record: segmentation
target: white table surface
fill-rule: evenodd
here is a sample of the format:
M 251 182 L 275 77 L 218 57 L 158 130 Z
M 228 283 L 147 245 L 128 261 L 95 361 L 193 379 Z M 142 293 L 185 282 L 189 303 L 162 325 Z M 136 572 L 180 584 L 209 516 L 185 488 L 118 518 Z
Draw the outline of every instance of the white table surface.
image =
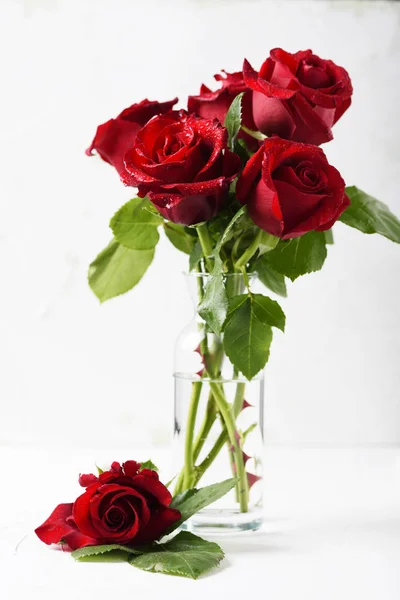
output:
M 126 450 L 72 449 L 57 447 L 0 447 L 2 471 L 0 502 L 0 597 L 4 600 L 24 599 L 97 600 L 120 598 L 207 599 L 242 599 L 251 597 L 272 600 L 397 600 L 400 596 L 400 448 L 332 449 L 266 448 L 265 525 L 261 531 L 226 537 L 208 536 L 221 544 L 227 555 L 221 566 L 197 581 L 142 572 L 124 563 L 78 563 L 65 553 L 51 549 L 40 542 L 31 531 L 46 519 L 56 504 L 73 500 L 80 491 L 75 479 L 79 472 L 91 472 L 93 463 L 106 464 L 109 460 L 135 458 L 135 454 Z M 165 461 L 166 452 L 160 449 L 152 452 L 153 460 Z

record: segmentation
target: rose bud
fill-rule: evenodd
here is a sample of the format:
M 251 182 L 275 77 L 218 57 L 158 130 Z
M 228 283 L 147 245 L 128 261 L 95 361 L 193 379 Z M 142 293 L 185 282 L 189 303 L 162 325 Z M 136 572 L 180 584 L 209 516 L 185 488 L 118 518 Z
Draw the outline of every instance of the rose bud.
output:
M 97 128 L 96 134 L 90 146 L 86 151 L 87 155 L 91 156 L 95 149 L 103 160 L 109 163 L 116 168 L 120 175 L 123 173 L 124 169 L 123 159 L 127 149 L 132 146 L 137 133 L 149 119 L 158 114 L 163 114 L 167 112 L 177 103 L 178 99 L 162 103 L 145 99 L 141 103 L 132 105 L 124 110 L 114 119 L 108 121 Z
M 335 124 L 351 104 L 352 87 L 350 78 L 346 70 L 329 60 L 324 60 L 313 54 L 311 50 L 302 51 L 292 54 L 278 48 L 272 50 L 258 73 L 252 67 L 247 60 L 244 61 L 243 70 L 245 84 L 253 90 L 253 117 L 257 127 L 261 132 L 267 135 L 275 134 L 287 139 L 319 145 L 332 139 L 331 127 Z
M 213 77 L 221 84 L 219 89 L 213 92 L 203 84 L 200 89 L 199 95 L 195 96 L 189 96 L 188 101 L 188 109 L 189 113 L 195 113 L 205 119 L 212 119 L 217 118 L 223 125 L 227 113 L 234 98 L 242 92 L 246 92 L 243 97 L 242 102 L 242 124 L 251 130 L 255 130 L 256 128 L 252 115 L 252 92 L 246 85 L 244 81 L 242 72 L 226 73 L 224 70 L 225 76 L 217 74 Z M 238 137 L 244 139 L 247 145 L 251 149 L 256 150 L 259 145 L 255 139 L 241 130 Z
M 125 154 L 125 164 L 127 176 L 122 179 L 128 185 L 138 187 L 140 197 L 147 195 L 163 216 L 173 222 L 190 225 L 209 220 L 217 214 L 226 200 L 229 184 L 236 176 L 240 167 L 240 160 L 238 156 L 227 149 L 228 134 L 226 130 L 216 118 L 212 121 L 188 114 L 184 111 L 177 111 L 152 118 L 138 133 L 133 145 Z
M 315 146 L 285 140 L 275 137 L 266 140 L 257 152 L 248 161 L 237 184 L 236 191 L 238 199 L 248 207 L 248 212 L 254 223 L 267 232 L 283 239 L 295 238 L 313 230 L 322 231 L 329 230 L 350 203 L 345 193 L 345 184 L 338 170 L 329 164 L 323 151 Z
M 181 518 L 181 513 L 169 506 L 172 500 L 171 492 L 160 482 L 156 472 L 148 469 L 140 469 L 140 464 L 133 461 L 127 461 L 121 467 L 119 463 L 113 463 L 110 469 L 97 476 L 93 475 L 81 475 L 78 483 L 87 489 L 74 503 L 59 505 L 45 522 L 34 531 L 45 544 L 65 543 L 71 550 L 91 545 L 114 544 L 134 545 L 146 543 L 159 539 L 170 526 Z

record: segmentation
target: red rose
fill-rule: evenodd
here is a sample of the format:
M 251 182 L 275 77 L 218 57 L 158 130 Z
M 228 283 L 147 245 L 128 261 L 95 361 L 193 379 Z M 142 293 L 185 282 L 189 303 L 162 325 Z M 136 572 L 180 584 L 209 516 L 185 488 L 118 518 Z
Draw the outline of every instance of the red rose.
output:
M 294 238 L 312 230 L 323 231 L 331 228 L 341 214 L 349 206 L 349 201 L 344 191 L 345 183 L 337 170 L 329 164 L 323 151 L 316 146 L 284 140 L 277 137 L 273 137 L 264 141 L 262 147 L 249 159 L 236 186 L 237 197 L 242 204 L 247 204 L 249 214 L 255 224 L 269 233 L 284 239 Z
M 160 481 L 156 472 L 148 469 L 140 470 L 140 464 L 133 461 L 126 461 L 121 468 L 119 463 L 114 462 L 109 470 L 96 477 L 95 475 L 81 475 L 78 483 L 87 489 L 74 503 L 60 504 L 43 524 L 35 530 L 40 540 L 47 544 L 65 542 L 72 550 L 85 546 L 107 544 L 139 544 L 151 542 L 161 537 L 168 527 L 180 519 L 181 515 L 179 511 L 169 507 L 172 497 L 169 491 Z
M 242 101 L 242 122 L 248 129 L 255 130 L 256 128 L 252 115 L 252 92 L 246 85 L 244 81 L 242 72 L 228 73 L 224 72 L 226 77 L 217 74 L 213 77 L 221 83 L 221 88 L 213 92 L 203 84 L 200 89 L 200 94 L 197 96 L 189 96 L 188 101 L 188 109 L 189 113 L 195 113 L 205 119 L 212 119 L 217 118 L 223 125 L 229 108 L 232 102 L 237 95 L 242 92 L 246 92 Z M 254 150 L 258 148 L 258 142 L 253 138 L 241 130 L 238 135 L 247 142 L 248 147 Z
M 96 134 L 90 146 L 85 152 L 89 156 L 93 154 L 93 150 L 97 151 L 101 158 L 115 167 L 121 176 L 124 171 L 124 165 L 123 160 L 127 149 L 132 146 L 137 133 L 141 128 L 149 119 L 158 114 L 163 114 L 170 110 L 178 100 L 176 97 L 174 100 L 162 103 L 145 99 L 141 103 L 132 105 L 124 110 L 114 119 L 108 121 L 97 128 Z
M 287 139 L 319 145 L 332 139 L 331 128 L 338 120 L 351 104 L 352 87 L 350 77 L 346 71 L 329 60 L 324 60 L 313 54 L 311 50 L 302 51 L 292 54 L 278 48 L 270 51 L 270 57 L 263 64 L 258 75 L 246 60 L 244 61 L 243 72 L 246 85 L 253 90 L 253 117 L 258 129 L 266 135 L 275 134 Z
M 163 216 L 173 222 L 190 225 L 209 220 L 217 214 L 226 199 L 229 184 L 237 174 L 240 167 L 240 160 L 238 156 L 227 149 L 227 131 L 217 119 L 211 121 L 180 111 L 154 117 L 138 132 L 132 148 L 125 154 L 125 164 L 127 176 L 122 179 L 128 185 L 138 187 L 140 197 L 147 195 Z

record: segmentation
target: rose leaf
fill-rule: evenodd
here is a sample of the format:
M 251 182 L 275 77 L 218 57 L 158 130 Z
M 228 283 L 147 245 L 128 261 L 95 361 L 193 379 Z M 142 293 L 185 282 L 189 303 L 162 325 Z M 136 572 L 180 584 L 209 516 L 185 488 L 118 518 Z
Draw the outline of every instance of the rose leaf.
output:
M 189 255 L 191 254 L 196 243 L 196 238 L 188 233 L 185 227 L 181 225 L 170 222 L 166 222 L 164 225 L 164 230 L 167 237 L 172 244 L 176 248 L 180 251 L 185 253 Z
M 202 251 L 201 245 L 199 241 L 197 241 L 194 246 L 190 254 L 189 259 L 189 271 L 193 271 L 196 268 L 203 256 Z
M 228 299 L 225 287 L 222 269 L 222 262 L 218 254 L 215 259 L 215 263 L 213 272 L 210 276 L 206 284 L 203 298 L 198 307 L 199 314 L 216 334 L 220 335 L 226 318 L 228 307 Z
M 224 338 L 223 342 L 226 355 L 237 369 L 242 372 L 245 377 L 250 380 L 264 367 L 269 357 L 270 346 L 272 341 L 272 330 L 271 325 L 267 320 L 280 327 L 284 326 L 284 316 L 278 304 L 260 295 L 249 294 L 236 297 L 232 300 L 224 330 Z M 264 300 L 269 301 L 266 307 Z M 257 297 L 263 298 L 262 303 Z
M 286 318 L 284 312 L 278 303 L 267 296 L 260 294 L 252 294 L 253 308 L 256 317 L 263 323 L 279 329 L 284 333 Z
M 128 291 L 136 285 L 140 281 L 153 259 L 155 250 L 131 250 L 121 245 L 114 239 L 110 243 L 96 258 L 91 264 L 89 268 L 88 277 L 89 284 L 92 290 L 101 302 L 105 301 Z
M 193 515 L 222 497 L 227 493 L 236 485 L 236 478 L 232 478 L 221 482 L 198 489 L 190 489 L 174 497 L 170 506 L 180 511 L 181 515 L 181 519 L 172 525 L 165 533 L 167 535 L 176 529 Z
M 284 275 L 276 271 L 269 265 L 267 256 L 264 255 L 257 259 L 254 265 L 254 269 L 257 273 L 260 280 L 267 288 L 276 294 L 283 297 L 287 297 L 287 289 Z
M 140 463 L 140 470 L 147 469 L 157 472 L 159 471 L 158 467 L 150 460 L 148 460 Z
M 110 226 L 117 241 L 124 246 L 130 249 L 137 250 L 150 250 L 156 247 L 159 240 L 159 234 L 157 228 L 163 221 L 162 217 L 150 211 L 148 206 L 152 206 L 150 202 L 147 198 L 133 198 L 120 208 L 111 219 Z
M 325 243 L 328 245 L 333 245 L 334 243 L 334 237 L 332 228 L 325 231 L 324 230 L 325 239 Z
M 265 259 L 268 263 L 270 267 L 279 273 L 288 277 L 293 281 L 302 275 L 320 270 L 323 265 L 327 255 L 326 245 L 324 232 L 312 231 L 300 237 L 284 242 L 280 242 L 276 248 L 267 254 Z
M 129 557 L 129 563 L 133 566 L 149 572 L 160 573 L 197 579 L 201 575 L 213 568 L 217 566 L 224 557 L 223 551 L 216 543 L 207 541 L 189 532 L 182 532 L 166 543 L 156 545 L 149 551 L 138 556 Z
M 143 551 L 131 547 L 115 544 L 111 544 L 109 545 L 86 546 L 76 550 L 71 553 L 72 557 L 77 560 L 84 560 L 91 561 L 89 560 L 106 561 L 127 560 L 130 555 L 135 554 L 139 554 Z
M 400 221 L 390 210 L 388 206 L 364 192 L 355 186 L 346 187 L 346 192 L 350 200 L 350 205 L 342 214 L 339 220 L 349 226 L 357 229 L 364 233 L 369 234 L 377 233 L 396 243 L 400 243 Z
M 235 142 L 241 126 L 242 110 L 242 100 L 244 93 L 244 91 L 235 97 L 230 106 L 225 118 L 224 125 L 227 130 L 228 134 L 228 146 L 233 152 L 235 147 Z

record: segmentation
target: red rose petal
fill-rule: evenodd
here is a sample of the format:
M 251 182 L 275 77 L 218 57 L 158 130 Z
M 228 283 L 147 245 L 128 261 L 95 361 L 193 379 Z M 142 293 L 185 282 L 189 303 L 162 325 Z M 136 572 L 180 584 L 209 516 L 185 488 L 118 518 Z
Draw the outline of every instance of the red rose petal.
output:
M 346 210 L 350 204 L 350 200 L 346 194 L 344 194 L 343 200 L 341 204 L 339 204 L 337 211 L 331 219 L 320 225 L 317 229 L 319 231 L 325 231 L 331 228 L 336 222 L 339 218 L 342 213 Z
M 126 152 L 132 145 L 138 132 L 145 123 L 155 115 L 164 113 L 170 110 L 178 100 L 176 97 L 174 100 L 161 103 L 153 101 L 143 100 L 141 103 L 132 105 L 121 112 L 116 119 L 112 119 L 101 125 L 97 129 L 96 134 L 90 146 L 86 151 L 86 155 L 92 155 L 95 149 L 103 160 L 114 166 L 121 175 L 124 171 L 124 157 Z
M 257 152 L 249 159 L 245 166 L 241 175 L 238 180 L 236 187 L 236 194 L 239 201 L 243 204 L 247 204 L 249 194 L 257 183 L 257 177 L 259 177 L 262 163 L 264 156 L 264 146 L 261 146 Z
M 71 550 L 75 550 L 86 546 L 90 546 L 97 545 L 98 541 L 81 533 L 77 529 L 64 536 L 64 540 L 68 546 Z
M 351 104 L 352 87 L 350 78 L 346 70 L 330 61 L 321 59 L 308 50 L 291 54 L 279 48 L 274 48 L 258 73 L 244 60 L 243 73 L 245 82 L 253 91 L 253 115 L 255 123 L 259 130 L 268 135 L 278 135 L 292 140 L 320 145 L 332 139 L 331 128 Z
M 268 97 L 260 92 L 253 92 L 253 117 L 257 128 L 267 135 L 278 135 L 284 138 L 291 139 L 296 129 L 296 125 L 289 103 L 273 97 Z
M 41 541 L 47 544 L 57 544 L 68 534 L 76 530 L 73 524 L 68 523 L 67 520 L 72 514 L 73 503 L 67 503 L 58 505 L 48 518 L 42 525 L 35 529 L 35 532 Z
M 146 543 L 157 540 L 162 536 L 167 529 L 181 518 L 181 514 L 178 510 L 161 506 L 157 510 L 153 512 L 150 520 L 146 527 L 140 529 L 135 539 L 135 543 Z
M 307 219 L 318 212 L 325 195 L 324 193 L 308 193 L 300 191 L 294 186 L 286 182 L 278 180 L 274 181 L 276 190 L 278 197 L 284 223 L 284 227 L 283 234 L 285 235 L 294 230 L 298 224 Z
M 140 490 L 147 492 L 156 498 L 160 504 L 168 507 L 172 500 L 172 496 L 171 494 L 164 484 L 152 477 L 145 476 L 141 473 L 134 478 L 134 486 Z
M 79 483 L 82 487 L 86 488 L 95 483 L 98 481 L 98 477 L 93 474 L 80 474 L 79 479 Z
M 159 477 L 157 472 L 153 470 L 144 468 L 140 471 L 141 475 L 143 475 L 147 477 L 150 477 L 154 479 L 159 480 Z
M 78 529 L 81 533 L 97 540 L 99 533 L 92 523 L 90 516 L 90 502 L 94 496 L 96 490 L 90 491 L 90 487 L 87 491 L 76 499 L 73 505 L 72 515 Z
M 292 98 L 296 93 L 299 88 L 299 86 L 296 80 L 291 80 L 288 88 L 284 88 L 270 82 L 260 77 L 247 60 L 245 58 L 243 65 L 243 73 L 245 82 L 248 87 L 269 97 L 277 98 L 282 100 Z M 264 72 L 267 68 L 265 65 Z
M 132 460 L 130 460 L 123 463 L 123 469 L 125 473 L 128 477 L 132 477 L 136 476 L 140 468 L 140 463 L 137 462 Z
M 219 188 L 219 194 L 215 188 L 211 195 L 200 195 L 186 196 L 182 194 L 174 193 L 157 193 L 149 192 L 148 196 L 153 204 L 155 205 L 162 216 L 175 223 L 179 223 L 185 225 L 192 225 L 213 218 L 222 207 L 226 196 L 221 188 Z
M 150 101 L 146 99 L 139 104 L 135 104 L 125 109 L 118 115 L 117 119 L 122 119 L 143 125 L 154 116 L 159 114 L 163 114 L 171 110 L 174 105 L 178 102 L 178 98 L 176 96 L 173 100 L 164 102 Z

